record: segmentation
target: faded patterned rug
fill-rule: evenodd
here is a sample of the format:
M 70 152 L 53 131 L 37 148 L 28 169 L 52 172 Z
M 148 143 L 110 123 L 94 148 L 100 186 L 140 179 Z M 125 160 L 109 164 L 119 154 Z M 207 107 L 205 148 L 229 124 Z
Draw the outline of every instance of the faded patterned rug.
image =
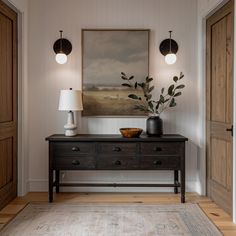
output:
M 0 233 L 1 236 L 153 236 L 157 235 L 164 236 L 184 235 L 203 236 L 215 236 L 222 235 L 214 225 L 196 204 L 157 205 L 127 204 L 112 205 L 82 204 L 40 203 L 38 204 L 28 204 Z

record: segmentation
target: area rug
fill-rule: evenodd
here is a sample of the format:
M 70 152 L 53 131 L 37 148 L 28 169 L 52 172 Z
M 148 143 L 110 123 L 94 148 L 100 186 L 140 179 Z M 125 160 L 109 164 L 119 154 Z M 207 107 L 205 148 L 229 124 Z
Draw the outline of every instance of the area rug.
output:
M 214 225 L 196 204 L 157 205 L 129 204 L 110 205 L 84 204 L 39 203 L 37 204 L 28 204 L 0 233 L 1 236 L 88 236 L 166 236 L 183 235 L 204 236 L 215 236 L 222 235 Z

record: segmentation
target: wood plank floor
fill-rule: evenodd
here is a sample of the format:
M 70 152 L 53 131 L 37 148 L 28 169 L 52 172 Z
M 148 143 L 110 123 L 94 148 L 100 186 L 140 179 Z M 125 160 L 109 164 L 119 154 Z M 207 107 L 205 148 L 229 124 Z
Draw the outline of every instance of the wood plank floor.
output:
M 170 193 L 60 193 L 54 195 L 54 202 L 73 203 L 128 203 L 161 204 L 179 203 L 180 198 L 179 194 L 177 195 Z M 224 235 L 229 236 L 236 236 L 236 224 L 233 224 L 231 217 L 220 208 L 213 202 L 209 198 L 200 196 L 195 193 L 187 193 L 186 201 L 192 203 L 198 203 L 201 208 L 220 230 Z M 21 210 L 30 202 L 48 202 L 48 193 L 29 193 L 23 197 L 18 197 L 15 199 L 3 209 L 0 212 L 0 228 L 1 228 L 14 217 Z

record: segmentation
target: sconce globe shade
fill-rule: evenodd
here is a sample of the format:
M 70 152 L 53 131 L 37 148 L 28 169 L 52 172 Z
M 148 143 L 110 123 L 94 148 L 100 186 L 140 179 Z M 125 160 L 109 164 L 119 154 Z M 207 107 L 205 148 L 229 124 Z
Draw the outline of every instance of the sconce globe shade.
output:
M 63 53 L 57 53 L 55 58 L 57 63 L 61 64 L 65 64 L 67 61 L 67 55 Z
M 165 61 L 168 65 L 172 65 L 173 64 L 177 61 L 177 58 L 176 54 L 172 53 L 170 53 L 165 56 Z

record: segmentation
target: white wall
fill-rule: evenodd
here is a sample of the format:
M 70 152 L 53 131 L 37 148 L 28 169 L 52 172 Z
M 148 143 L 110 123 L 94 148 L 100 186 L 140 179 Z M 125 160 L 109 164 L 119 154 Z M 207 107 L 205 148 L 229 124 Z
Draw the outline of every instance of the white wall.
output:
M 198 0 L 198 15 L 206 16 L 207 15 L 214 9 L 222 2 L 225 0 Z
M 188 189 L 196 191 L 197 161 L 199 149 L 198 122 L 198 91 L 196 47 L 197 43 L 197 0 L 119 0 L 70 0 L 66 1 L 60 0 L 29 0 L 29 7 L 29 125 L 29 181 L 30 191 L 46 191 L 48 174 L 48 146 L 44 138 L 54 133 L 63 133 L 63 126 L 66 120 L 66 113 L 57 111 L 59 90 L 71 87 L 81 89 L 81 28 L 151 28 L 150 53 L 150 75 L 154 77 L 157 88 L 170 83 L 172 76 L 178 74 L 181 70 L 185 75 L 186 90 L 179 100 L 177 108 L 166 112 L 163 117 L 165 125 L 164 129 L 165 133 L 180 133 L 188 137 L 186 165 Z M 127 181 L 132 182 L 169 180 L 173 176 L 168 173 L 140 172 L 98 172 L 66 173 L 66 180 L 81 181 Z M 79 118 L 80 132 L 85 133 L 117 133 L 120 127 L 133 126 L 145 128 L 145 119 L 141 118 Z M 173 37 L 179 43 L 178 62 L 172 66 L 167 66 L 164 62 L 164 58 L 160 53 L 158 48 L 161 41 L 168 37 L 168 30 L 173 30 Z M 58 38 L 60 29 L 64 30 L 64 35 L 72 42 L 73 50 L 66 65 L 59 65 L 54 61 L 53 43 Z M 121 189 L 110 189 L 115 192 Z

